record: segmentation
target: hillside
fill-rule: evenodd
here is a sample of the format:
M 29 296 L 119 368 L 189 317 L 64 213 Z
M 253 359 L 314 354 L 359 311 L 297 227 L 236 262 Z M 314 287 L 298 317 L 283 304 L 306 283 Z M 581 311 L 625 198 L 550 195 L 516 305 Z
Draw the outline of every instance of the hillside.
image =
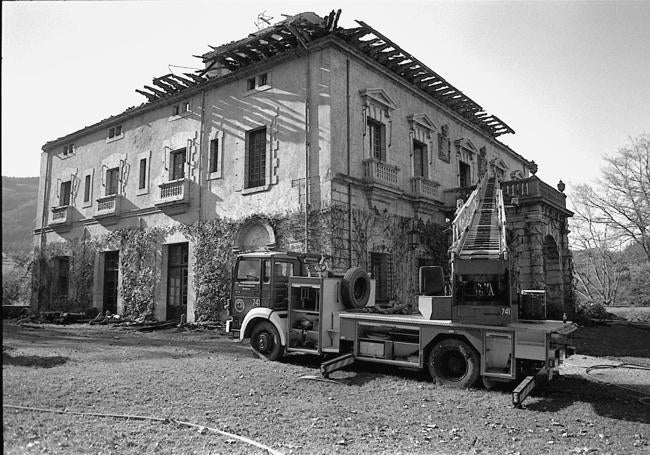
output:
M 35 177 L 20 178 L 2 176 L 2 252 L 7 253 L 31 250 L 32 234 L 36 212 L 36 203 L 39 178 Z

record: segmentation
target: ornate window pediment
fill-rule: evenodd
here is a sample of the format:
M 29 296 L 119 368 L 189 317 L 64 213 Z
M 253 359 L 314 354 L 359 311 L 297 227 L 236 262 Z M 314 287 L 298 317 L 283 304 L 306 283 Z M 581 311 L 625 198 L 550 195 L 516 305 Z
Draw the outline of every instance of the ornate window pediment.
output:
M 457 152 L 460 153 L 464 150 L 466 150 L 474 154 L 478 154 L 478 150 L 477 148 L 469 139 L 463 138 L 455 141 L 455 144 L 457 148 Z
M 421 130 L 420 134 L 426 135 L 426 139 L 430 139 L 432 133 L 437 130 L 436 126 L 425 113 L 419 114 L 412 114 L 407 117 L 411 131 L 414 131 L 417 136 L 418 134 L 418 130 Z M 418 140 L 423 140 L 421 139 L 418 138 Z
M 389 116 L 389 112 L 396 109 L 397 105 L 387 93 L 383 89 L 379 88 L 369 88 L 361 91 L 360 94 L 364 102 L 364 106 L 369 107 L 373 104 L 377 105 L 384 109 L 387 117 Z

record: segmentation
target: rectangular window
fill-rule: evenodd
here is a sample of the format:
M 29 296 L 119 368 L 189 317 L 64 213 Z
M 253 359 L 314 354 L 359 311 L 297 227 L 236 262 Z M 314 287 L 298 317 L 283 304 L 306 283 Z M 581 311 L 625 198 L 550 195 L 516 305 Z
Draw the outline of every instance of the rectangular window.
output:
M 85 202 L 89 202 L 90 201 L 91 187 L 91 175 L 87 175 L 85 176 L 84 187 L 84 197 L 83 201 Z
M 385 253 L 371 253 L 370 263 L 372 275 L 376 281 L 376 292 L 375 296 L 377 302 L 388 302 L 391 296 L 390 295 L 392 286 L 391 285 L 391 264 L 390 255 Z
M 170 180 L 174 180 L 181 179 L 185 177 L 185 170 L 186 150 L 185 148 L 170 152 L 170 160 L 171 164 L 170 173 Z
M 71 181 L 64 181 L 66 182 L 62 182 L 60 187 L 59 204 L 61 206 L 66 206 L 70 204 L 71 190 Z
M 247 132 L 246 150 L 247 176 L 245 188 L 252 188 L 265 185 L 266 181 L 266 127 Z
M 118 137 L 122 135 L 122 127 L 123 126 L 119 125 L 114 127 L 109 128 L 108 133 L 108 139 L 112 139 Z
M 219 159 L 218 153 L 219 139 L 212 139 L 210 142 L 209 170 L 210 173 L 217 172 L 218 170 L 218 157 Z
M 428 178 L 428 151 L 426 145 L 414 139 L 413 144 L 414 173 L 414 177 L 421 177 Z
M 268 84 L 268 74 L 266 73 L 262 73 L 258 78 L 258 86 L 263 86 Z
M 63 156 L 67 156 L 74 153 L 74 145 L 75 144 L 71 143 L 66 145 L 63 147 Z
M 459 187 L 468 187 L 472 185 L 471 180 L 471 168 L 469 164 L 459 161 Z
M 64 299 L 68 297 L 69 283 L 69 277 L 70 261 L 68 257 L 62 256 L 55 257 L 57 273 L 56 278 L 56 289 L 55 293 L 57 298 Z
M 182 102 L 184 103 L 177 104 L 172 107 L 172 114 L 173 116 L 177 116 L 190 111 L 190 103 L 188 102 Z
M 369 117 L 367 122 L 370 141 L 370 150 L 373 158 L 382 161 L 386 161 L 385 133 L 385 127 L 382 123 L 370 118 Z
M 254 77 L 252 78 L 247 79 L 247 90 L 252 90 L 254 89 L 256 85 L 255 84 L 255 79 Z
M 146 170 L 147 160 L 146 158 L 142 158 L 139 162 L 139 178 L 138 189 L 144 189 L 146 186 Z
M 107 196 L 114 195 L 118 193 L 119 174 L 119 168 L 114 168 L 106 170 L 106 190 L 105 195 Z

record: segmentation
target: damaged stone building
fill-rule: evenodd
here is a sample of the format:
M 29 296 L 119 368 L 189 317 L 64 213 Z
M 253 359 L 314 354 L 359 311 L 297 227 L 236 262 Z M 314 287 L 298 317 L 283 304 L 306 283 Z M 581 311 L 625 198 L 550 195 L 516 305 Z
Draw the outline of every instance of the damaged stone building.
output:
M 191 73 L 163 75 L 137 91 L 147 98 L 145 103 L 43 145 L 35 245 L 42 258 L 35 282 L 35 300 L 40 309 L 96 309 L 125 315 L 141 299 L 157 320 L 196 319 L 203 315 L 196 302 L 222 308 L 225 294 L 209 290 L 217 275 L 229 279 L 228 269 L 233 252 L 261 248 L 326 253 L 335 272 L 359 264 L 371 271 L 377 281 L 377 298 L 385 301 L 414 293 L 417 265 L 445 263 L 449 223 L 457 204 L 487 171 L 495 173 L 502 182 L 508 210 L 514 276 L 518 289 L 547 289 L 550 303 L 565 311 L 571 295 L 565 195 L 535 177 L 535 165 L 496 139 L 513 130 L 412 55 L 362 21 L 350 29 L 338 26 L 340 10 L 322 18 L 314 13 L 301 13 L 201 55 L 204 69 Z M 211 253 L 201 246 L 200 226 L 222 222 L 224 243 Z

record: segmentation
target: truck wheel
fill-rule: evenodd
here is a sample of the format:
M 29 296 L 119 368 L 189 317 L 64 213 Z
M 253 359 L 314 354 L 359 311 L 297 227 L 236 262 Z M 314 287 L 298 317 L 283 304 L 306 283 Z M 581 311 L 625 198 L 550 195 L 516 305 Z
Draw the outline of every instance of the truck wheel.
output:
M 345 305 L 349 308 L 358 309 L 365 307 L 369 299 L 370 293 L 370 280 L 367 273 L 363 269 L 356 267 L 347 270 L 341 282 L 341 296 Z
M 455 339 L 447 339 L 439 342 L 433 346 L 429 353 L 427 363 L 428 370 L 433 379 L 442 384 L 457 387 L 470 387 L 476 382 L 480 374 L 480 361 L 478 353 L 469 345 L 463 341 Z
M 282 349 L 281 340 L 278 332 L 274 325 L 267 321 L 262 321 L 255 325 L 251 332 L 250 343 L 254 351 L 272 361 L 275 361 L 280 359 L 282 355 Z

